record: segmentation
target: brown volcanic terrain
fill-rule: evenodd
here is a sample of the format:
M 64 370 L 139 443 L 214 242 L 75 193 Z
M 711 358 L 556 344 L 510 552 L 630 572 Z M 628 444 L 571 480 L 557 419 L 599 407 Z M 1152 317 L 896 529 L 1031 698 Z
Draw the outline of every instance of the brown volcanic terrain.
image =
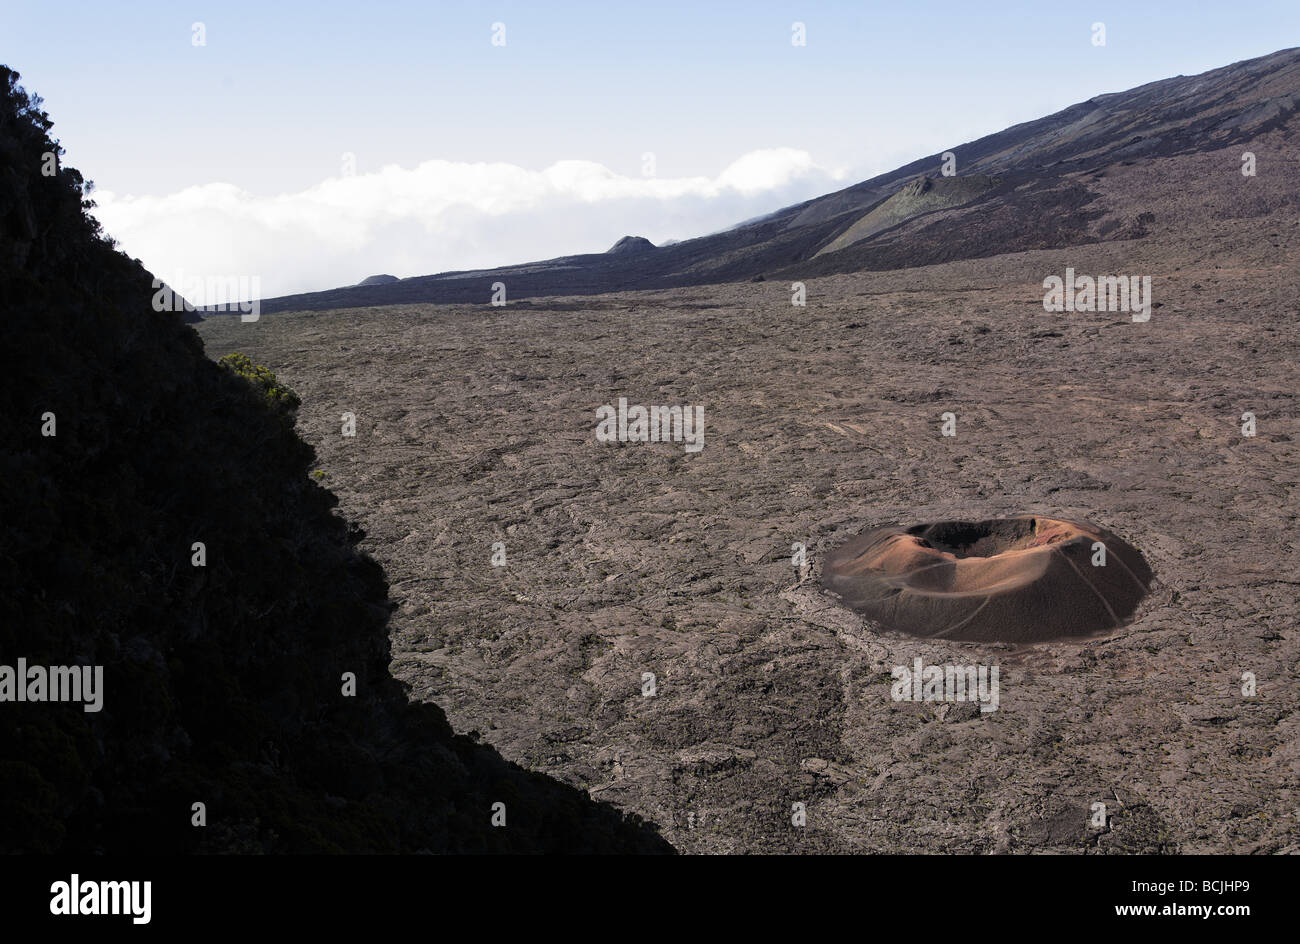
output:
M 365 548 L 384 565 L 399 607 L 392 619 L 394 673 L 504 755 L 656 822 L 681 851 L 827 851 L 1300 852 L 1300 632 L 1297 628 L 1300 329 L 1300 147 L 1285 123 L 1198 154 L 1145 155 L 1055 178 L 1065 204 L 1026 202 L 1022 224 L 1046 232 L 1069 204 L 1078 244 L 919 267 L 807 277 L 808 307 L 793 307 L 786 279 L 482 305 L 415 305 L 208 320 L 198 327 L 213 358 L 238 349 L 270 367 L 303 397 L 298 422 L 346 516 L 366 527 Z M 1152 590 L 1127 625 L 1105 636 L 1024 646 L 924 640 L 886 632 L 839 605 L 818 587 L 823 554 L 882 523 L 998 518 L 1023 513 L 1094 522 L 1138 548 L 1156 575 Z M 1042 280 L 1069 267 L 1080 273 L 1151 275 L 1156 309 L 1145 325 L 1122 313 L 1045 313 Z M 618 402 L 703 405 L 705 446 L 596 442 L 596 408 Z M 999 666 L 1000 708 L 891 700 L 891 668 L 924 663 Z M 975 204 L 927 218 L 959 243 Z M 1259 155 L 1259 177 L 1240 175 L 1243 149 Z M 792 567 L 793 543 L 807 544 L 812 566 Z M 940 436 L 941 413 L 957 414 L 957 436 Z M 356 438 L 339 435 L 343 412 L 356 413 Z M 1108 826 L 1091 827 L 1093 803 L 1107 804 Z M 1257 415 L 1258 436 L 1241 435 L 1242 413 Z M 790 825 L 795 802 L 807 804 L 807 826 Z M 491 567 L 494 542 L 505 544 L 507 566 Z M 645 672 L 656 675 L 657 694 L 642 696 Z M 1243 696 L 1243 673 L 1257 678 L 1256 694 Z

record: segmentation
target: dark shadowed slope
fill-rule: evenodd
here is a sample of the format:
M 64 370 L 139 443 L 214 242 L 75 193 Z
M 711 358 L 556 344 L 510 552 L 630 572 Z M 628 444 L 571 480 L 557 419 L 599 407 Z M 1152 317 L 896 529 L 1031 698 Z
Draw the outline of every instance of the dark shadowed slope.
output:
M 1088 208 L 1094 197 L 1089 178 L 1115 164 L 1223 148 L 1283 126 L 1300 106 L 1300 49 L 1290 49 L 1189 77 L 1180 76 L 1119 93 L 1101 95 L 1053 114 L 953 148 L 956 175 L 979 180 L 954 196 L 950 186 L 929 199 L 917 199 L 906 213 L 883 205 L 916 177 L 942 178 L 943 154 L 929 155 L 896 170 L 721 233 L 648 250 L 571 256 L 503 268 L 409 278 L 386 285 L 350 287 L 265 300 L 262 311 L 311 310 L 425 302 L 487 303 L 493 281 L 506 282 L 509 299 L 707 284 L 763 277 L 797 278 L 849 271 L 890 269 L 1133 236 L 1133 227 L 1118 227 L 1101 236 L 1090 228 L 1099 214 Z M 979 212 L 952 214 L 950 209 L 964 205 Z
M 87 713 L 81 704 L 0 700 L 0 852 L 669 851 L 655 832 L 581 792 L 505 761 L 495 751 L 451 731 L 439 707 L 409 704 L 405 689 L 389 675 L 388 594 L 382 569 L 354 547 L 360 533 L 331 512 L 336 498 L 311 480 L 315 454 L 294 432 L 292 402 L 206 359 L 199 337 L 173 313 L 153 311 L 150 273 L 112 248 L 84 210 L 85 187 L 74 169 L 42 177 L 43 155 L 58 149 L 43 111 L 17 84 L 17 74 L 0 66 L 0 285 L 9 354 L 0 384 L 4 447 L 0 457 L 0 666 L 102 666 L 102 710 Z M 495 803 L 505 803 L 506 827 L 489 824 Z M 192 825 L 196 802 L 206 806 L 206 826 Z M 204 544 L 205 566 L 194 566 L 195 542 Z

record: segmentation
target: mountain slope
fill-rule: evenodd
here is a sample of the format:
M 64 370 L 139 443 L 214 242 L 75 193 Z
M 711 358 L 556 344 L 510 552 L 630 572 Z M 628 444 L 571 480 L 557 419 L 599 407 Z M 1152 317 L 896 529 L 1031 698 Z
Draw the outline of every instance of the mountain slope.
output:
M 1132 228 L 1111 229 L 1104 237 L 1092 228 L 1102 212 L 1090 206 L 1096 195 L 1088 178 L 1118 164 L 1210 151 L 1240 144 L 1287 126 L 1300 108 L 1300 49 L 1289 49 L 1194 76 L 1166 79 L 1123 92 L 1102 95 L 1050 115 L 953 148 L 956 174 L 963 178 L 997 178 L 996 186 L 972 186 L 964 205 L 982 212 L 957 215 L 957 224 L 927 230 L 924 222 L 940 220 L 946 208 L 936 205 L 890 221 L 888 212 L 858 233 L 853 228 L 919 176 L 939 177 L 944 155 L 932 154 L 885 174 L 720 233 L 657 248 L 654 252 L 575 255 L 521 265 L 410 278 L 388 285 L 345 288 L 264 300 L 262 311 L 310 310 L 425 302 L 486 303 L 494 282 L 505 282 L 509 298 L 675 287 L 770 277 L 797 278 L 838 272 L 900 268 L 1029 249 L 1043 249 L 1134 235 Z
M 818 252 L 818 256 L 837 251 L 867 239 L 876 234 L 924 213 L 961 206 L 971 202 L 994 187 L 997 179 L 986 175 L 973 175 L 931 178 L 923 175 L 912 181 L 856 221 Z

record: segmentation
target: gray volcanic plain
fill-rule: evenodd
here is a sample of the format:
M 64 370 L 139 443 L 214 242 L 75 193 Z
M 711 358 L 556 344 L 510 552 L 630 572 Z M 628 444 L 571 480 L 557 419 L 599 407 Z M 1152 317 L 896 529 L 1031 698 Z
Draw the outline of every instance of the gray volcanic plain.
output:
M 811 259 L 846 226 L 830 227 L 762 279 L 594 294 L 547 292 L 492 308 L 485 278 L 476 304 L 401 304 L 265 314 L 255 323 L 215 316 L 196 326 L 211 358 L 239 350 L 270 368 L 302 397 L 297 429 L 318 452 L 322 480 L 391 582 L 393 674 L 510 760 L 546 773 L 654 822 L 681 852 L 1300 852 L 1300 658 L 1297 481 L 1300 476 L 1300 119 L 1288 108 L 1235 113 L 1218 146 L 1125 149 L 1088 138 L 1095 160 L 1054 168 L 1050 192 L 1069 192 L 1068 208 L 1033 189 L 978 191 L 1002 203 L 934 208 L 871 239 L 981 241 L 992 218 L 1042 234 L 1067 210 L 1071 228 L 1030 249 L 1015 239 L 983 256 L 886 265 L 860 243 Z M 958 642 L 893 634 L 846 608 L 820 587 L 825 554 L 882 524 L 1003 518 L 1023 514 L 1095 523 L 1137 548 L 1155 575 L 1150 591 L 1124 626 L 1097 635 L 1029 644 Z M 1115 311 L 1045 312 L 1043 280 L 1065 273 L 1150 275 L 1154 305 L 1147 323 Z M 619 402 L 703 406 L 705 444 L 597 442 L 597 408 Z M 997 665 L 1000 706 L 893 700 L 891 671 L 921 658 L 926 665 Z M 792 305 L 792 280 L 806 282 L 807 306 Z M 1241 175 L 1243 150 L 1258 156 L 1257 176 Z M 1282 58 L 1291 93 L 1296 89 L 1294 52 Z M 343 413 L 356 414 L 356 437 L 340 435 Z M 806 804 L 807 826 L 791 825 L 797 803 Z M 954 414 L 956 436 L 942 435 L 943 413 Z M 792 562 L 795 544 L 807 545 L 807 565 Z M 896 177 L 894 193 L 922 171 Z

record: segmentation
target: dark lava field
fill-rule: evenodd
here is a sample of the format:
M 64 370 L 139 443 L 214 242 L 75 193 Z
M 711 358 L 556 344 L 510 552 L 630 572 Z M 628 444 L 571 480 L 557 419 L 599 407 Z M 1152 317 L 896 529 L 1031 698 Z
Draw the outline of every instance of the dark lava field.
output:
M 318 475 L 388 575 L 394 672 L 416 699 L 441 705 L 452 724 L 518 762 L 652 821 L 681 852 L 1300 852 L 1300 632 L 1297 628 L 1297 480 L 1300 475 L 1300 217 L 1294 204 L 1300 152 L 1276 131 L 1270 173 L 1242 178 L 1239 147 L 1119 165 L 1086 179 L 1091 227 L 1078 244 L 926 266 L 808 277 L 806 307 L 792 305 L 790 276 L 729 284 L 511 301 L 502 308 L 483 304 L 426 304 L 265 314 L 255 324 L 213 315 L 197 327 L 210 358 L 242 351 L 302 396 L 296 427 L 319 454 Z M 1155 575 L 1151 590 L 1126 626 L 1087 637 L 1025 644 L 952 642 L 891 633 L 847 609 L 820 587 L 822 556 L 874 526 L 1021 514 L 1091 521 L 1139 550 Z M 1083 274 L 1149 274 L 1155 303 L 1148 323 L 1123 312 L 1045 312 L 1043 280 L 1070 267 Z M 968 703 L 894 701 L 891 669 L 923 663 L 998 666 L 1001 690 L 996 712 Z M 597 441 L 597 410 L 622 398 L 631 403 L 702 406 L 704 445 Z M 343 436 L 343 413 L 355 414 L 355 436 Z M 942 435 L 943 413 L 955 416 L 955 436 Z M 1243 413 L 1255 415 L 1255 436 L 1243 435 Z

